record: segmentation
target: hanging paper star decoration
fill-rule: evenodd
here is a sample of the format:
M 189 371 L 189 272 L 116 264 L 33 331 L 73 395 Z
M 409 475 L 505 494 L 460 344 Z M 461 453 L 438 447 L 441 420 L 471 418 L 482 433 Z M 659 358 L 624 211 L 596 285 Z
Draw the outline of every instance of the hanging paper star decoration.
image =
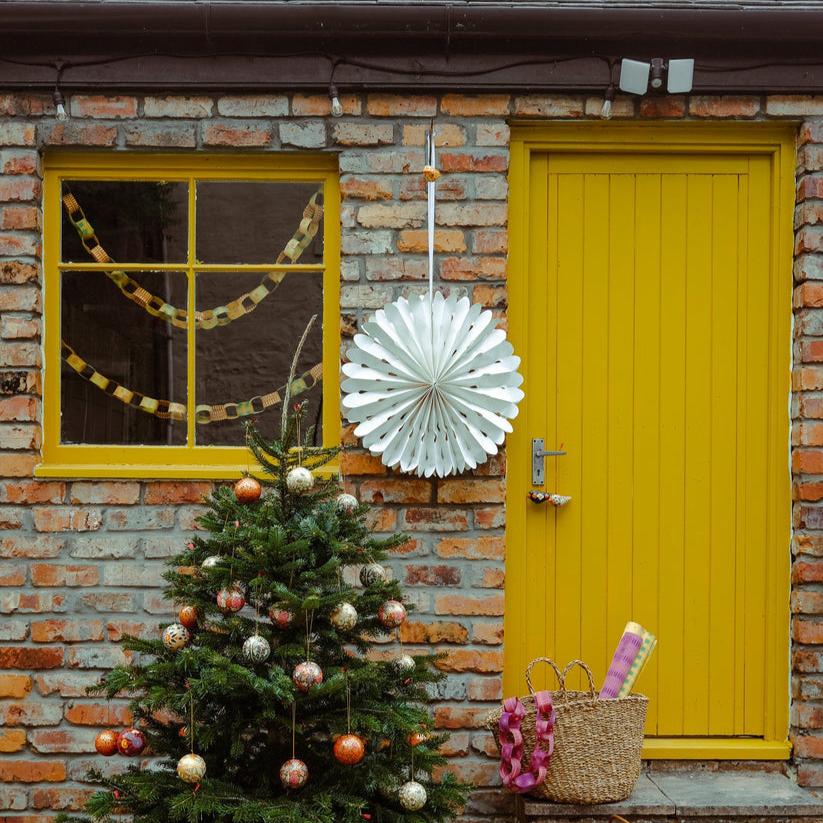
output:
M 401 298 L 377 311 L 371 321 L 364 323 L 348 354 L 349 362 L 344 365 L 343 404 L 349 421 L 358 423 L 354 433 L 373 454 L 379 455 L 385 465 L 426 477 L 455 475 L 483 463 L 497 451 L 518 412 L 517 404 L 523 397 L 521 375 L 517 372 L 520 362 L 502 329 L 495 328 L 493 313 L 465 298 L 445 297 L 439 293 L 406 299 Z

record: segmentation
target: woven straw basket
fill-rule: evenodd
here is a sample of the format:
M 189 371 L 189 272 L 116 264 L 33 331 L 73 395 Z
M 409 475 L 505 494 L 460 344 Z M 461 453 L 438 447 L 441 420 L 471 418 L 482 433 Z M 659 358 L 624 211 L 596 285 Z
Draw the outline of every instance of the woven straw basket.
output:
M 530 663 L 525 673 L 530 695 L 520 699 L 527 711 L 520 727 L 524 740 L 523 764 L 528 764 L 535 744 L 535 706 L 531 672 L 536 664 L 542 662 L 551 666 L 558 678 L 559 690 L 551 693 L 557 717 L 554 729 L 555 746 L 545 781 L 533 789 L 529 794 L 557 802 L 586 805 L 620 801 L 630 796 L 639 777 L 647 698 L 641 694 L 619 699 L 599 699 L 596 694 L 591 670 L 582 661 L 576 660 L 569 663 L 563 671 L 550 658 L 538 658 Z M 565 687 L 565 677 L 574 666 L 580 666 L 588 679 L 589 692 L 568 691 Z M 491 712 L 486 722 L 499 747 L 499 722 L 502 712 L 500 708 Z

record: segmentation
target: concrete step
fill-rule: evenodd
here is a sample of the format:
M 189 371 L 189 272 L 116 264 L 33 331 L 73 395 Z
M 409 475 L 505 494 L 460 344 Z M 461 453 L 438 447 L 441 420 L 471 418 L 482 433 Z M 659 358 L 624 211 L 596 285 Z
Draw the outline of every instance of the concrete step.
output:
M 617 813 L 633 823 L 823 823 L 823 800 L 798 786 L 787 777 L 774 773 L 748 772 L 713 772 L 685 770 L 681 771 L 643 773 L 631 797 L 622 802 L 592 806 L 581 806 L 551 803 L 526 797 L 519 801 L 519 820 L 529 823 L 600 823 Z

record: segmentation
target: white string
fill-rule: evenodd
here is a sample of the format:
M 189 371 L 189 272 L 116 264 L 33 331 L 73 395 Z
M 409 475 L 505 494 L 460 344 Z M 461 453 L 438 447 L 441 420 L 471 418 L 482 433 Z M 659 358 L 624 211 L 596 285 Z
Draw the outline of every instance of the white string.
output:
M 436 181 L 427 181 L 427 204 L 428 254 L 428 267 L 429 289 L 430 306 L 433 306 L 434 255 L 435 235 L 435 215 Z M 433 126 L 426 134 L 426 145 L 427 163 L 432 169 L 436 168 L 436 160 L 434 131 Z

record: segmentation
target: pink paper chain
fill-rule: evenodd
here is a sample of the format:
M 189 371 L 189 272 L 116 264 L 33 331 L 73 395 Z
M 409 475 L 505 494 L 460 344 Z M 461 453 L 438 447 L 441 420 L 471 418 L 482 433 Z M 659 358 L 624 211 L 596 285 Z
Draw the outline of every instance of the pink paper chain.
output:
M 553 706 L 551 693 L 547 691 L 535 692 L 534 696 L 537 713 L 535 721 L 535 746 L 531 756 L 529 771 L 522 773 L 523 739 L 520 727 L 526 711 L 521 701 L 515 697 L 504 700 L 502 713 L 499 722 L 499 736 L 501 752 L 501 762 L 499 771 L 503 785 L 513 792 L 528 792 L 544 781 L 554 749 L 554 728 L 556 721 L 556 712 Z

